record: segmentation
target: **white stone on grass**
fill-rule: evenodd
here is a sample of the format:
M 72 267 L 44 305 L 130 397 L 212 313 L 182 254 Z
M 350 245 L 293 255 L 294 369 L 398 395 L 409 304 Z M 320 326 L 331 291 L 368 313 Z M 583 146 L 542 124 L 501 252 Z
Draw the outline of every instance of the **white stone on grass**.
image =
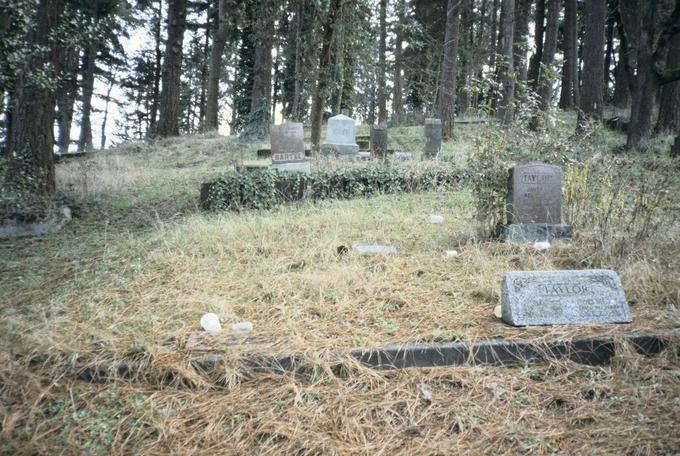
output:
M 211 313 L 206 313 L 201 317 L 200 322 L 201 327 L 206 331 L 212 333 L 216 333 L 221 331 L 221 326 L 218 315 Z
M 439 224 L 443 223 L 444 219 L 443 216 L 439 215 L 430 215 L 430 222 L 434 224 Z
M 238 322 L 240 323 L 235 323 L 231 325 L 231 328 L 233 332 L 251 332 L 253 329 L 253 324 L 250 322 Z
M 547 251 L 551 246 L 550 242 L 544 241 L 538 241 L 533 244 L 533 248 L 539 251 Z

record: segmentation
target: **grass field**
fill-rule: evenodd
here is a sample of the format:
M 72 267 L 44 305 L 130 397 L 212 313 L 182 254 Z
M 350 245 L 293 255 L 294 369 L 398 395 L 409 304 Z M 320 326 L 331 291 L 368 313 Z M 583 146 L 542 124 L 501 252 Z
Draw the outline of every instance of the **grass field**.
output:
M 574 119 L 565 115 L 550 133 L 518 138 L 520 146 L 550 154 L 565 150 L 565 214 L 577 233 L 574 242 L 539 253 L 530 246 L 504 244 L 479 238 L 477 200 L 473 186 L 342 201 L 306 202 L 265 211 L 202 213 L 198 208 L 198 186 L 238 164 L 253 161 L 260 144 L 241 145 L 233 139 L 209 135 L 130 144 L 56 165 L 59 190 L 73 201 L 76 217 L 60 232 L 45 238 L 0 241 L 0 338 L 3 366 L 0 370 L 0 453 L 189 453 L 384 454 L 523 453 L 672 454 L 680 452 L 680 346 L 674 346 L 655 359 L 624 352 L 608 367 L 585 367 L 566 362 L 515 369 L 493 368 L 443 368 L 377 373 L 347 361 L 343 376 L 319 367 L 319 375 L 309 378 L 256 374 L 233 361 L 219 379 L 199 375 L 188 366 L 192 353 L 183 345 L 204 312 L 216 312 L 225 323 L 252 321 L 255 332 L 271 342 L 268 349 L 283 352 L 381 346 L 392 342 L 473 340 L 485 338 L 530 339 L 642 331 L 665 331 L 680 328 L 680 265 L 678 260 L 680 191 L 679 164 L 653 151 L 645 155 L 612 154 L 625 138 L 617 134 L 599 131 L 587 143 L 570 137 Z M 503 272 L 514 270 L 597 268 L 612 268 L 620 274 L 633 315 L 632 325 L 512 328 L 494 318 Z M 153 368 L 181 373 L 185 385 L 124 381 L 95 386 L 64 375 L 75 354 L 89 360 L 111 360 L 142 353 L 153 359 Z M 487 125 L 459 125 L 457 139 L 444 145 L 444 154 L 464 167 L 479 149 Z M 399 244 L 402 253 L 392 256 L 335 255 L 338 246 L 362 242 Z M 391 147 L 420 152 L 420 127 L 390 129 Z M 418 384 L 428 384 L 434 391 L 431 401 L 418 394 Z M 430 224 L 430 213 L 444 216 L 444 224 Z M 36 354 L 50 361 L 37 366 L 28 362 Z M 456 249 L 459 256 L 445 258 L 444 251 Z M 661 151 L 669 139 L 659 138 L 657 148 Z M 598 187 L 596 198 L 586 189 Z

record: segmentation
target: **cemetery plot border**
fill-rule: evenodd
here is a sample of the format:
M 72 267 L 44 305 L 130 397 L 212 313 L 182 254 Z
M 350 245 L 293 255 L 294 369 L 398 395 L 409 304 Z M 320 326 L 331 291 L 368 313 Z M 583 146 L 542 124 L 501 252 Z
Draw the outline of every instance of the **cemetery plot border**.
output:
M 374 349 L 361 349 L 327 354 L 321 358 L 313 353 L 299 353 L 281 356 L 243 353 L 239 355 L 245 366 L 256 372 L 304 375 L 314 370 L 312 359 L 324 359 L 332 363 L 341 363 L 343 358 L 352 358 L 369 368 L 380 370 L 462 366 L 520 367 L 529 364 L 542 363 L 558 360 L 568 360 L 581 364 L 598 366 L 609 364 L 619 348 L 627 345 L 640 355 L 656 356 L 680 339 L 680 330 L 665 333 L 629 333 L 616 336 L 607 336 L 548 341 L 544 340 L 534 341 L 522 340 L 518 341 L 490 340 L 475 342 L 458 342 L 434 344 L 411 344 L 395 345 Z M 163 382 L 173 383 L 175 374 L 168 372 L 161 375 L 156 371 L 151 377 L 152 365 L 151 360 L 131 361 L 122 360 L 115 362 L 88 364 L 85 360 L 76 358 L 77 365 L 71 366 L 67 375 L 86 381 L 101 383 L 124 379 L 131 379 L 141 381 L 162 377 Z M 192 358 L 192 366 L 201 373 L 219 373 L 224 355 L 213 353 Z M 39 366 L 45 361 L 34 357 L 29 364 Z

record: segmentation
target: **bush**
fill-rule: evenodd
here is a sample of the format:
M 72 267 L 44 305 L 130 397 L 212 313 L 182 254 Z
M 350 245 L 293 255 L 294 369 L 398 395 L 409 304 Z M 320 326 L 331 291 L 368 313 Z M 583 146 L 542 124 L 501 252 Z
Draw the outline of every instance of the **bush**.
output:
M 384 193 L 410 192 L 460 184 L 466 178 L 465 173 L 451 165 L 438 164 L 425 166 L 415 166 L 411 168 L 374 166 L 364 168 L 344 169 L 310 174 L 281 172 L 276 170 L 266 170 L 249 173 L 228 172 L 213 182 L 205 183 L 201 186 L 200 200 L 202 209 L 216 210 L 267 209 L 283 203 L 305 199 L 317 200 L 326 199 L 346 199 Z

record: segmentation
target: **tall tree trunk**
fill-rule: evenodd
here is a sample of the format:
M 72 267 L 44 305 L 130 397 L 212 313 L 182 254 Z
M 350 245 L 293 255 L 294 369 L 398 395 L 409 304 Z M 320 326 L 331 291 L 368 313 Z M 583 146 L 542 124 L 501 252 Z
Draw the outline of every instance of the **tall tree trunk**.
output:
M 218 130 L 218 113 L 219 91 L 219 84 L 221 75 L 222 59 L 227 38 L 227 24 L 226 17 L 225 0 L 219 0 L 218 5 L 218 28 L 213 38 L 213 42 L 211 50 L 208 83 L 206 107 L 206 117 L 204 127 L 206 131 Z
M 17 73 L 12 99 L 13 103 L 9 147 L 7 151 L 8 165 L 4 184 L 10 191 L 21 194 L 28 192 L 39 195 L 50 195 L 55 189 L 55 182 L 53 149 L 54 145 L 53 129 L 56 99 L 56 95 L 54 91 L 39 85 L 33 85 L 31 79 L 33 73 L 40 70 L 47 64 L 51 64 L 54 71 L 49 77 L 55 78 L 59 67 L 61 50 L 54 40 L 50 40 L 50 32 L 56 29 L 64 10 L 64 0 L 40 0 L 37 9 L 37 16 L 33 21 L 34 26 L 26 35 L 26 43 L 30 46 L 38 46 L 46 49 L 45 53 L 37 53 L 27 60 L 25 70 Z
M 528 81 L 530 81 L 533 89 L 537 91 L 541 63 L 543 59 L 544 36 L 545 28 L 546 0 L 537 0 L 534 21 L 534 37 L 535 51 L 530 59 L 527 77 Z
M 496 74 L 496 53 L 498 49 L 498 18 L 499 0 L 493 0 L 492 4 L 491 17 L 490 37 L 489 50 L 489 59 L 488 63 L 489 69 L 492 74 Z M 496 98 L 490 95 L 490 97 L 492 100 Z
M 199 108 L 199 125 L 201 129 L 205 123 L 205 119 L 207 107 L 207 103 L 206 98 L 207 98 L 208 74 L 209 57 L 211 32 L 210 15 L 209 14 L 206 23 L 204 41 L 201 69 L 200 91 Z
M 386 45 L 387 27 L 386 20 L 387 0 L 380 0 L 379 6 L 380 12 L 380 27 L 379 48 L 378 81 L 378 122 L 381 123 L 387 121 L 387 100 L 386 77 L 387 70 L 386 65 Z
M 460 0 L 448 0 L 445 37 L 443 49 L 443 56 L 439 97 L 439 111 L 442 124 L 442 136 L 444 140 L 449 139 L 453 136 L 455 107 L 456 83 L 456 63 L 458 51 L 460 12 Z
M 274 30 L 276 14 L 276 0 L 261 0 L 258 12 L 260 16 L 257 26 L 257 34 L 254 63 L 253 84 L 251 94 L 251 101 L 247 124 L 240 137 L 245 140 L 263 140 L 269 135 L 272 80 L 272 53 Z
M 604 64 L 605 28 L 607 17 L 607 5 L 606 0 L 589 0 L 585 5 L 585 29 L 583 63 L 583 86 L 581 92 L 581 103 L 578 118 L 578 129 L 584 129 L 589 122 L 601 120 L 603 111 L 604 75 Z
M 648 146 L 648 141 L 652 132 L 653 115 L 656 108 L 658 95 L 660 87 L 660 81 L 654 67 L 653 44 L 657 19 L 657 2 L 645 2 L 644 9 L 638 0 L 620 0 L 620 9 L 628 46 L 628 52 L 635 57 L 628 62 L 636 66 L 627 69 L 631 83 L 632 93 L 631 115 L 628 130 L 626 147 L 631 149 L 646 150 Z
M 82 86 L 82 107 L 80 133 L 78 144 L 78 151 L 82 152 L 93 149 L 92 134 L 92 129 L 90 117 L 92 108 L 92 99 L 93 95 L 97 53 L 98 53 L 98 43 L 94 42 L 89 44 L 85 51 L 83 59 L 84 72 Z
M 473 21 L 474 17 L 474 0 L 462 0 L 461 7 L 461 33 L 463 41 L 461 47 L 460 56 L 461 74 L 460 79 L 462 86 L 458 88 L 459 95 L 458 100 L 459 116 L 466 116 L 471 105 L 470 80 L 473 73 L 474 33 Z
M 665 133 L 676 132 L 680 132 L 680 81 L 675 81 L 662 86 L 660 100 L 659 113 L 656 127 L 657 131 Z M 680 66 L 680 33 L 673 36 L 666 61 L 675 66 Z
M 618 55 L 618 59 L 614 73 L 614 91 L 612 103 L 615 107 L 626 109 L 630 105 L 631 99 L 630 81 L 628 77 L 627 68 L 632 67 L 629 59 L 627 39 L 625 33 L 622 23 L 621 16 L 617 9 L 614 13 L 616 17 L 617 32 L 619 36 Z
M 331 50 L 335 26 L 341 14 L 343 0 L 331 0 L 328 14 L 323 28 L 321 53 L 320 51 L 317 83 L 312 98 L 311 123 L 311 141 L 315 155 L 320 151 L 321 129 L 323 118 L 323 109 L 326 101 L 329 75 L 329 71 L 331 63 Z
M 397 0 L 397 23 L 395 27 L 394 71 L 393 104 L 393 125 L 398 126 L 402 122 L 404 115 L 404 111 L 402 94 L 403 90 L 402 60 L 403 29 L 405 26 L 405 0 Z
M 148 130 L 147 134 L 151 135 L 155 134 L 157 122 L 158 107 L 160 103 L 160 86 L 163 54 L 161 48 L 162 39 L 161 35 L 162 21 L 163 16 L 162 11 L 163 0 L 158 0 L 158 9 L 156 13 L 156 19 L 153 30 L 155 46 L 154 55 L 155 59 L 154 66 L 154 74 L 151 109 L 149 113 Z
M 609 91 L 609 84 L 611 80 L 611 63 L 613 58 L 614 46 L 614 33 L 615 17 L 612 11 L 610 11 L 609 6 L 606 7 L 607 13 L 606 38 L 606 46 L 604 62 L 604 99 L 605 103 L 608 101 L 610 96 Z
M 560 0 L 547 0 L 546 22 L 545 33 L 545 40 L 543 44 L 542 59 L 539 67 L 537 92 L 539 100 L 537 112 L 533 119 L 531 127 L 537 129 L 545 113 L 549 108 L 552 96 L 553 81 L 550 76 L 546 71 L 552 69 L 557 46 L 558 23 L 560 8 Z
M 564 39 L 564 60 L 562 74 L 562 84 L 560 98 L 559 107 L 566 110 L 579 105 L 580 99 L 577 69 L 578 62 L 577 59 L 577 0 L 565 0 Z
M 513 53 L 513 33 L 514 11 L 515 4 L 514 0 L 502 0 L 500 38 L 501 36 L 501 44 L 500 48 L 503 61 L 501 62 L 499 75 L 502 87 L 502 97 L 498 102 L 498 107 L 496 115 L 503 125 L 508 125 L 512 122 L 515 81 L 513 62 L 514 58 Z
M 160 95 L 160 115 L 157 127 L 157 134 L 162 137 L 179 135 L 180 93 L 181 88 L 180 81 L 182 66 L 184 33 L 186 28 L 186 0 L 168 0 L 168 32 L 162 74 L 162 89 Z
M 515 16 L 514 20 L 513 45 L 514 50 L 513 65 L 518 81 L 525 83 L 527 80 L 527 37 L 529 29 L 529 22 L 532 0 L 515 0 Z
M 113 75 L 109 81 L 109 85 L 107 91 L 105 99 L 105 105 L 102 123 L 101 128 L 101 135 L 100 148 L 104 150 L 106 143 L 106 131 L 108 116 L 110 100 L 111 100 L 111 94 L 115 79 L 115 75 Z
M 57 94 L 57 104 L 58 114 L 57 118 L 58 126 L 58 136 L 57 141 L 59 154 L 67 154 L 70 146 L 70 139 L 75 99 L 77 95 L 78 85 L 77 77 L 79 65 L 79 49 L 65 49 L 63 55 L 63 65 L 65 78 Z
M 302 93 L 302 78 L 301 69 L 302 59 L 301 48 L 302 26 L 302 22 L 303 6 L 304 0 L 298 0 L 295 22 L 296 29 L 295 42 L 294 78 L 293 100 L 291 110 L 291 120 L 298 121 L 303 117 L 300 114 L 300 101 Z

